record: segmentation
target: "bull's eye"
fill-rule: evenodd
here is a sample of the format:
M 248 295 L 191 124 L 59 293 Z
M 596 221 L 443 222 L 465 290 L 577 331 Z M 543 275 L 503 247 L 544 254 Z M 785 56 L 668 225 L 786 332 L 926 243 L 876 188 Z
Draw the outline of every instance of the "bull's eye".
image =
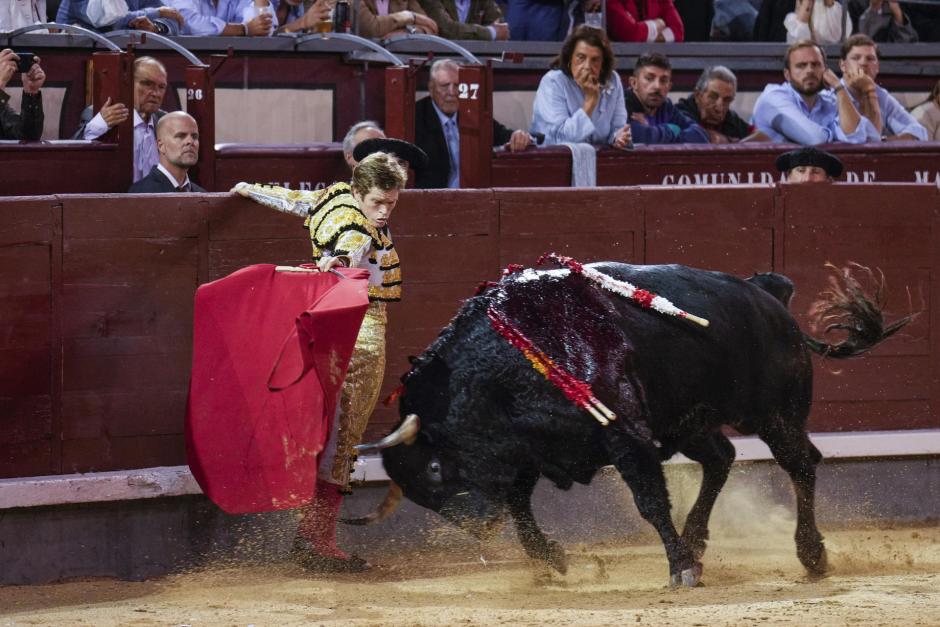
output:
M 431 480 L 437 483 L 442 482 L 441 465 L 438 460 L 434 459 L 429 463 L 427 468 L 427 472 Z

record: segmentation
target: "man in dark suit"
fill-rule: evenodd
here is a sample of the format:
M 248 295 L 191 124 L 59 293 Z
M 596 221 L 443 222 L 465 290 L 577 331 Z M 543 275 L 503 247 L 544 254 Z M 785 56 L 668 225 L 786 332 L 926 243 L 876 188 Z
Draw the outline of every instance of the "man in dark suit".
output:
M 458 100 L 457 96 L 459 67 L 452 59 L 437 60 L 431 67 L 428 86 L 430 95 L 418 101 L 415 107 L 415 142 L 428 156 L 430 165 L 421 172 L 416 172 L 416 188 L 459 188 L 459 133 L 457 125 Z M 493 120 L 493 146 L 500 146 L 508 143 L 512 152 L 524 150 L 534 141 L 526 130 L 512 130 Z
M 198 162 L 199 136 L 196 120 L 184 112 L 172 112 L 162 117 L 157 125 L 157 146 L 160 157 L 159 163 L 153 167 L 148 174 L 130 187 L 129 193 L 142 193 L 205 192 L 206 190 L 191 181 L 187 171 Z

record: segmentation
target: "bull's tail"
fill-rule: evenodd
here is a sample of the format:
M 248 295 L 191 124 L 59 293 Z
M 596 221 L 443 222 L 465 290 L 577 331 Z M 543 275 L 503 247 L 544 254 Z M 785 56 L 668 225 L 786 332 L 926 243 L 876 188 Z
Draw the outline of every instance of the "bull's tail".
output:
M 832 264 L 826 264 L 835 272 L 830 278 L 830 288 L 820 294 L 820 299 L 814 302 L 810 309 L 811 327 L 815 333 L 821 327 L 825 336 L 832 331 L 844 331 L 848 335 L 843 341 L 833 344 L 804 334 L 804 342 L 814 352 L 824 357 L 836 359 L 844 359 L 864 353 L 873 348 L 912 321 L 921 312 L 914 312 L 886 326 L 882 315 L 885 307 L 885 281 L 883 273 L 879 270 L 877 274 L 865 266 L 850 261 L 849 267 L 840 269 Z M 852 271 L 861 271 L 873 286 L 873 294 L 868 294 Z

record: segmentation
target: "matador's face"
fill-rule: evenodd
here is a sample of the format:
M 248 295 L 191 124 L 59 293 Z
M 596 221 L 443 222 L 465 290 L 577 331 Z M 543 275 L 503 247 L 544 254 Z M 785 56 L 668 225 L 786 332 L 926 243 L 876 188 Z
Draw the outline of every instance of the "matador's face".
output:
M 382 190 L 378 188 L 372 188 L 364 195 L 353 189 L 352 194 L 359 204 L 361 210 L 371 224 L 377 228 L 383 228 L 387 225 L 391 215 L 397 203 L 399 195 L 399 189 L 395 188 L 390 190 Z

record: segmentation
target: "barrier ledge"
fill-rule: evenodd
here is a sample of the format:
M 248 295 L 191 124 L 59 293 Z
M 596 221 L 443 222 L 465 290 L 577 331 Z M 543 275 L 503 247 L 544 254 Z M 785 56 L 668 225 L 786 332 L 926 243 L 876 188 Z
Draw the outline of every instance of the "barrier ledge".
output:
M 18 507 L 32 507 L 193 495 L 202 493 L 187 466 L 173 466 L 107 472 L 20 478 L 0 479 L 0 510 Z M 821 452 L 825 460 L 838 459 L 866 459 L 940 455 L 940 429 L 811 434 L 811 439 Z M 737 451 L 736 462 L 763 461 L 772 459 L 769 450 L 756 436 L 731 437 Z M 379 455 L 372 455 L 357 461 L 353 480 L 373 483 L 389 481 Z M 692 461 L 680 454 L 665 462 L 669 464 L 688 464 Z

